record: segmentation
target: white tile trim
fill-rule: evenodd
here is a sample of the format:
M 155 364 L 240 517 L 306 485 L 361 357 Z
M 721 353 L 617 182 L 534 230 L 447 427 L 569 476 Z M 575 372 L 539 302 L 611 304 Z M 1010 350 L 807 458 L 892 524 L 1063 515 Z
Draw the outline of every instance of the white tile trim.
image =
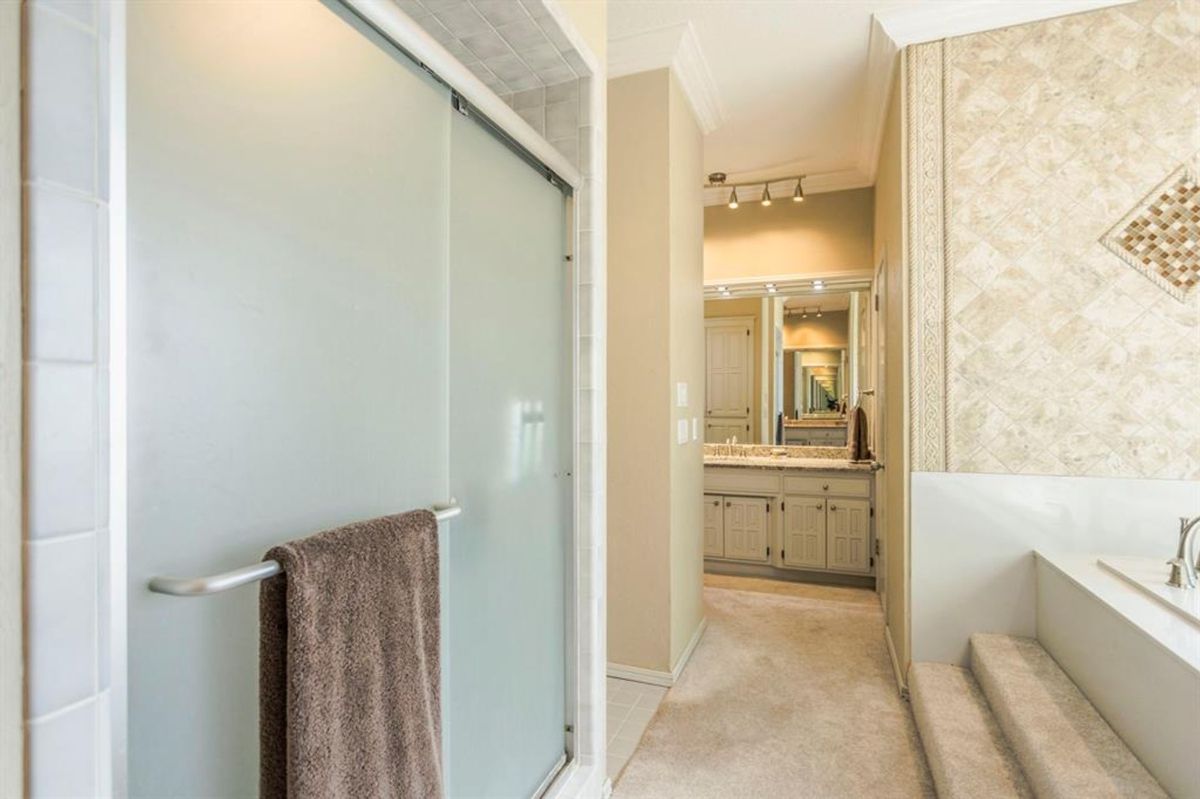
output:
M 22 559 L 23 519 L 22 453 L 23 449 L 22 403 L 23 391 L 22 268 L 21 110 L 20 93 L 21 59 L 21 3 L 0 3 L 0 113 L 0 315 L 0 721 L 0 796 L 20 796 L 24 789 L 24 732 L 21 723 L 24 713 L 23 608 Z

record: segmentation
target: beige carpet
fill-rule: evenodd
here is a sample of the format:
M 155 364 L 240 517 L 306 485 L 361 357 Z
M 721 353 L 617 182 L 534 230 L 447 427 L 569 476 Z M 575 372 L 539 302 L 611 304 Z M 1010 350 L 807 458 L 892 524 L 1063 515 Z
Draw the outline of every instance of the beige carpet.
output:
M 881 610 L 873 593 L 859 589 L 792 585 L 761 580 L 706 575 L 705 598 L 708 629 L 678 684 L 668 693 L 615 787 L 615 799 L 732 799 L 808 797 L 815 799 L 933 797 L 932 785 L 908 705 L 899 698 L 885 646 Z

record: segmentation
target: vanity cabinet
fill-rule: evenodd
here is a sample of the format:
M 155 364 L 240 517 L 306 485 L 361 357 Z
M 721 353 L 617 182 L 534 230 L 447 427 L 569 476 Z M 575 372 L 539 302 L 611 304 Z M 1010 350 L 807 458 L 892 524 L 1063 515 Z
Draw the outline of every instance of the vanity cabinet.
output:
M 769 498 L 714 495 L 705 494 L 704 499 L 704 557 L 760 562 L 767 562 L 770 553 L 768 516 L 771 502 Z
M 795 469 L 759 469 L 716 466 L 705 467 L 704 524 L 704 555 L 706 559 L 758 564 L 770 570 L 824 571 L 850 575 L 871 575 L 874 569 L 872 496 L 874 479 L 871 472 L 824 472 Z
M 704 557 L 724 558 L 724 498 L 719 495 L 713 495 L 705 494 L 704 499 L 703 519 L 704 523 Z
M 783 537 L 781 549 L 782 565 L 790 567 L 824 569 L 826 565 L 827 537 L 827 519 L 824 499 L 793 496 L 786 496 L 783 502 Z

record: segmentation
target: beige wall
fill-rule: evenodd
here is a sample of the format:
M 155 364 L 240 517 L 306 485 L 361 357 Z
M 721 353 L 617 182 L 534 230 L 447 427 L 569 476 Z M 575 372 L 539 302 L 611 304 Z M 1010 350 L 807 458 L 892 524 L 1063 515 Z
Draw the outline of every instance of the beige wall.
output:
M 904 224 L 905 156 L 903 80 L 907 58 L 899 57 L 887 111 L 876 183 L 874 218 L 874 264 L 884 264 L 884 283 L 880 297 L 883 316 L 882 342 L 883 370 L 882 380 L 876 384 L 878 406 L 882 409 L 877 433 L 878 459 L 886 465 L 877 475 L 877 517 L 885 564 L 884 595 L 887 631 L 902 682 L 907 672 L 910 650 L 907 426 L 908 408 L 906 301 L 906 241 Z
M 564 9 L 574 25 L 596 57 L 599 65 L 603 68 L 606 63 L 607 43 L 607 12 L 608 0 L 558 0 L 558 4 Z
M 784 348 L 848 347 L 849 338 L 849 311 L 832 311 L 823 313 L 822 317 L 818 318 L 811 314 L 805 319 L 793 315 L 785 318 L 783 333 Z
M 739 278 L 815 274 L 871 269 L 873 189 L 868 188 L 810 195 L 804 203 L 792 203 L 789 198 L 778 199 L 768 208 L 744 198 L 740 208 L 733 210 L 723 205 L 706 207 L 704 211 L 704 277 L 706 282 Z
M 23 525 L 21 460 L 22 446 L 22 321 L 20 135 L 21 3 L 4 3 L 0 5 L 0 211 L 0 796 L 17 797 L 24 792 L 23 718 L 24 700 L 22 637 L 22 549 Z
M 753 361 L 752 404 L 750 442 L 761 442 L 761 419 L 758 411 L 763 384 L 762 363 L 762 327 L 763 321 L 762 300 L 754 298 L 737 298 L 739 299 L 709 300 L 704 301 L 704 319 L 739 317 L 752 318 Z
M 1144 0 L 1135 4 L 945 41 L 942 59 L 928 59 L 929 70 L 946 69 L 955 95 L 944 100 L 944 129 L 933 115 L 919 130 L 931 148 L 945 142 L 945 174 L 946 251 L 922 261 L 922 268 L 945 270 L 945 457 L 947 471 L 1144 478 L 1200 479 L 1200 407 L 1196 386 L 1200 368 L 1200 287 L 1178 300 L 1101 245 L 1101 238 L 1195 153 L 1200 137 L 1195 90 L 1200 48 L 1192 3 Z
M 609 82 L 608 329 L 608 661 L 613 664 L 668 672 L 700 622 L 702 453 L 699 441 L 676 445 L 676 419 L 703 416 L 703 316 L 700 251 L 701 209 L 695 175 L 700 168 L 700 133 L 675 81 L 666 69 L 623 77 Z M 675 385 L 679 381 L 689 382 L 690 408 L 675 408 Z
M 670 367 L 672 392 L 676 383 L 685 382 L 689 385 L 689 408 L 675 409 L 674 416 L 691 423 L 691 417 L 703 418 L 705 359 L 703 279 L 703 189 L 695 177 L 703 172 L 702 152 L 703 137 L 685 94 L 672 72 L 669 87 L 670 253 Z M 674 425 L 668 433 L 671 452 L 671 618 L 670 665 L 675 666 L 702 620 L 703 524 L 702 512 L 703 470 L 701 442 L 677 446 Z

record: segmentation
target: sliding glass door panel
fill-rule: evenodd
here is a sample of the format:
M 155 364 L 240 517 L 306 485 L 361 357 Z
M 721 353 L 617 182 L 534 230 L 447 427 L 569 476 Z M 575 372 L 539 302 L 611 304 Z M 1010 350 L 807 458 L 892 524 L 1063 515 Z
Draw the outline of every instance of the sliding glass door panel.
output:
M 443 501 L 449 496 L 447 442 L 449 99 L 447 90 L 314 0 L 239 2 L 148 2 L 128 5 L 129 242 L 128 308 L 129 492 L 129 785 L 131 796 L 249 796 L 257 792 L 257 586 L 192 600 L 147 592 L 153 574 L 201 575 L 255 563 L 271 545 L 339 524 Z
M 447 544 L 449 555 L 447 701 L 448 796 L 453 797 L 529 797 L 564 757 L 566 706 L 566 557 L 571 527 L 571 447 L 569 271 L 565 262 L 565 200 L 559 190 L 470 119 L 455 114 L 451 127 L 450 279 L 450 488 L 467 510 Z

